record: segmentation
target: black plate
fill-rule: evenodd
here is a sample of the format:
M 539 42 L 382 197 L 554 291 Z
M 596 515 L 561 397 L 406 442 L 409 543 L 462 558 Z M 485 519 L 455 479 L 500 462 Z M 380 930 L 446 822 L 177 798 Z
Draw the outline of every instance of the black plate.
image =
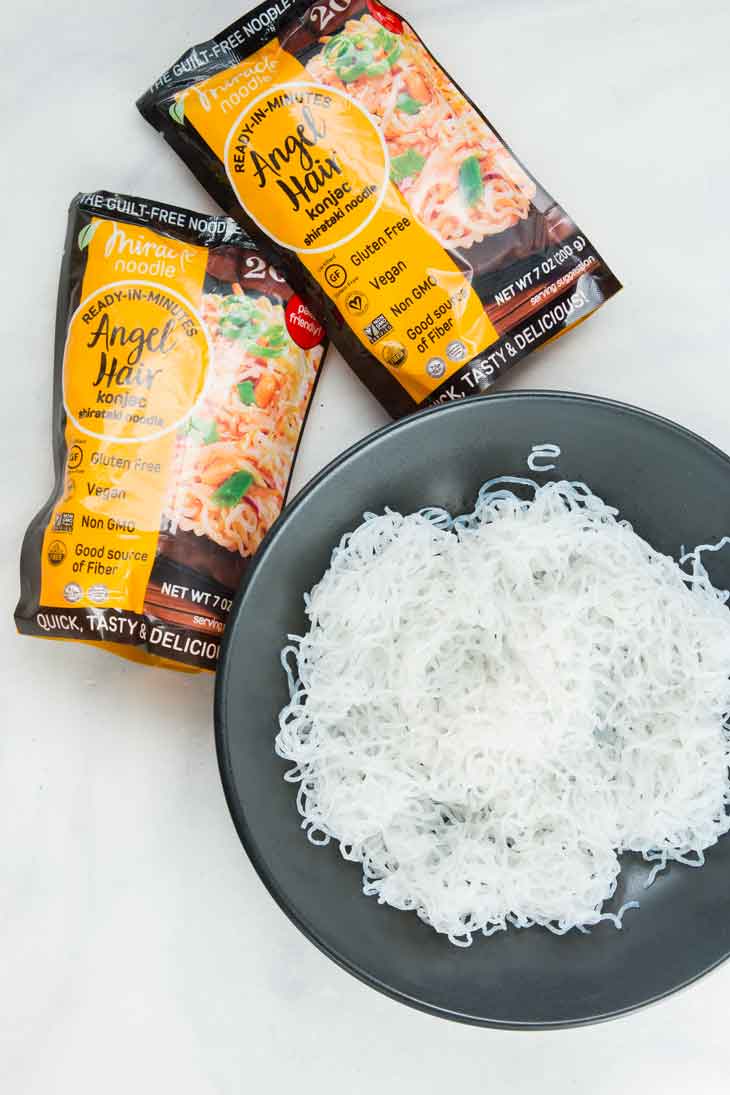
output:
M 511 930 L 459 950 L 411 914 L 381 906 L 361 893 L 361 867 L 342 860 L 335 845 L 316 849 L 300 829 L 293 785 L 282 781 L 286 765 L 272 752 L 278 713 L 289 697 L 278 657 L 288 632 L 301 633 L 305 624 L 302 597 L 327 567 L 332 546 L 361 520 L 362 511 L 390 506 L 408 512 L 430 504 L 461 512 L 470 509 L 481 482 L 501 474 L 529 475 L 526 460 L 534 444 L 554 441 L 562 450 L 557 469 L 534 477 L 581 479 L 618 508 L 658 550 L 677 556 L 682 546 L 715 541 L 730 531 L 730 459 L 705 441 L 670 422 L 625 405 L 570 394 L 522 392 L 488 396 L 416 415 L 373 435 L 327 467 L 291 505 L 268 536 L 235 603 L 227 629 L 216 691 L 216 736 L 222 780 L 237 831 L 263 882 L 288 916 L 324 952 L 363 981 L 400 1000 L 442 1016 L 486 1025 L 531 1028 L 581 1024 L 611 1017 L 664 996 L 703 974 L 730 955 L 730 839 L 724 838 L 709 852 L 704 869 L 671 865 L 648 891 L 642 888 L 647 869 L 630 856 L 624 857 L 618 893 L 611 907 L 637 896 L 642 908 L 627 913 L 623 932 L 604 921 L 587 936 L 574 932 L 559 938 L 542 929 Z M 714 583 L 730 586 L 728 552 L 712 557 Z

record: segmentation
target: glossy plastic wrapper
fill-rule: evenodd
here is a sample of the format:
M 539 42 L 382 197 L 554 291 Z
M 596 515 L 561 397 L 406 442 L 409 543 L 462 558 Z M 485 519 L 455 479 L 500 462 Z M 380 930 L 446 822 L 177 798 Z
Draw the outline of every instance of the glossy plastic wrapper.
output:
M 72 202 L 58 295 L 53 402 L 53 446 L 56 477 L 52 495 L 28 528 L 21 554 L 21 592 L 15 619 L 20 632 L 48 638 L 91 642 L 133 659 L 190 670 L 215 668 L 227 614 L 244 569 L 284 504 L 294 457 L 324 349 L 324 331 L 278 271 L 234 221 L 139 198 L 103 191 L 79 196 Z
M 189 49 L 139 98 L 139 110 L 184 160 L 215 199 L 250 232 L 325 325 L 346 360 L 392 415 L 481 393 L 532 350 L 576 326 L 619 290 L 620 284 L 587 236 L 526 169 L 488 120 L 441 67 L 410 25 L 376 0 L 283 0 L 262 4 L 207 41 Z

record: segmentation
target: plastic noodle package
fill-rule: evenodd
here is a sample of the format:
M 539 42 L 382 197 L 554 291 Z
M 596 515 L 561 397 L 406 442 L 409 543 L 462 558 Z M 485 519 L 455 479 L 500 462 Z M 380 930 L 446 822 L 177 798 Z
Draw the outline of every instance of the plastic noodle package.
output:
M 376 0 L 293 1 L 262 4 L 207 41 L 189 49 L 138 99 L 139 110 L 184 160 L 213 197 L 256 238 L 327 327 L 329 335 L 358 375 L 393 416 L 482 392 L 526 354 L 584 320 L 621 287 L 588 237 L 519 161 L 488 120 L 442 68 L 410 25 Z
M 227 613 L 245 567 L 284 504 L 295 453 L 324 350 L 324 331 L 276 268 L 269 263 L 236 222 L 138 198 L 101 191 L 79 196 L 72 202 L 58 297 L 53 415 L 53 441 L 56 478 L 52 496 L 30 524 L 21 553 L 21 593 L 15 619 L 20 632 L 51 638 L 90 641 L 134 659 L 190 669 L 215 669 Z

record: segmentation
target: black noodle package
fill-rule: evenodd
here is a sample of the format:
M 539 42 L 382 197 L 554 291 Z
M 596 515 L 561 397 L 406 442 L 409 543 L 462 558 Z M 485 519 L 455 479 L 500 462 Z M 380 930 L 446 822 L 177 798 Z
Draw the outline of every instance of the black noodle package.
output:
M 53 442 L 56 479 L 52 495 L 27 530 L 21 557 L 21 594 L 15 617 L 20 632 L 37 636 L 91 642 L 133 659 L 187 669 L 215 669 L 228 609 L 248 562 L 284 504 L 294 457 L 324 351 L 324 331 L 297 295 L 235 221 L 122 194 L 100 191 L 78 196 L 71 204 L 58 296 L 53 406 Z
M 621 287 L 589 239 L 523 166 L 480 111 L 442 69 L 416 33 L 400 16 L 374 0 L 280 0 L 260 5 L 209 40 L 186 51 L 137 102 L 142 114 L 160 131 L 222 207 L 243 224 L 325 325 L 344 357 L 392 415 L 482 392 L 529 352 L 581 322 Z

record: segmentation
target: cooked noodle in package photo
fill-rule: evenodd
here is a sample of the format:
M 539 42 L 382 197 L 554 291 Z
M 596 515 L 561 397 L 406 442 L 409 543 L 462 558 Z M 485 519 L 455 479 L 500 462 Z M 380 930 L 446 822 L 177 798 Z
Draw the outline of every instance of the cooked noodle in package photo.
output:
M 503 373 L 532 350 L 579 324 L 622 287 L 589 239 L 519 161 L 486 118 L 450 78 L 406 21 L 375 0 L 283 0 L 258 6 L 209 40 L 189 49 L 137 101 L 141 113 L 161 133 L 227 213 L 244 225 L 324 324 L 343 356 L 393 417 L 419 408 L 485 392 Z
M 134 197 L 101 191 L 76 197 L 71 206 L 58 298 L 53 425 L 56 483 L 50 500 L 30 524 L 21 553 L 21 593 L 15 619 L 20 632 L 49 638 L 87 640 L 131 658 L 188 669 L 214 669 L 228 611 L 246 566 L 284 504 L 295 453 L 324 350 L 324 329 L 236 222 Z

